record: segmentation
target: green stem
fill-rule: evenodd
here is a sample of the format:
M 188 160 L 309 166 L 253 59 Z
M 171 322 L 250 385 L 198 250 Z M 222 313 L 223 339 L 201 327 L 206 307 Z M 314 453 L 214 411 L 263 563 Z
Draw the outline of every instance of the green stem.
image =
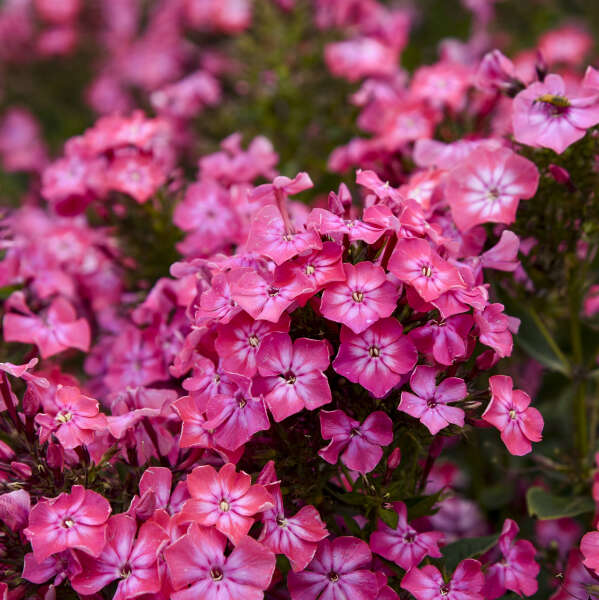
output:
M 529 313 L 546 341 L 562 364 L 566 373 L 571 372 L 571 367 L 570 362 L 559 346 L 538 314 L 533 308 L 529 308 Z

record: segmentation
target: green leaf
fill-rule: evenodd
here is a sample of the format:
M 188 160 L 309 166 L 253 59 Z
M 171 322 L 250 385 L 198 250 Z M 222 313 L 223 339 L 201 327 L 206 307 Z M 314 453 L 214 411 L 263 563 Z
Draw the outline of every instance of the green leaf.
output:
M 472 538 L 465 538 L 449 544 L 442 549 L 443 556 L 446 567 L 449 571 L 453 571 L 462 560 L 475 557 L 485 553 L 493 547 L 498 542 L 500 533 L 494 535 Z
M 398 524 L 398 513 L 394 510 L 390 510 L 380 507 L 378 511 L 378 515 L 384 523 L 392 529 L 396 529 Z
M 438 510 L 433 507 L 438 503 L 441 493 L 441 491 L 431 495 L 412 497 L 403 500 L 406 505 L 408 513 L 408 520 L 410 521 L 418 518 L 435 514 Z
M 571 517 L 586 513 L 593 512 L 595 508 L 594 501 L 589 497 L 563 497 L 552 495 L 542 488 L 535 486 L 528 489 L 526 496 L 528 511 L 531 516 L 535 516 L 541 520 L 547 520 L 565 517 Z

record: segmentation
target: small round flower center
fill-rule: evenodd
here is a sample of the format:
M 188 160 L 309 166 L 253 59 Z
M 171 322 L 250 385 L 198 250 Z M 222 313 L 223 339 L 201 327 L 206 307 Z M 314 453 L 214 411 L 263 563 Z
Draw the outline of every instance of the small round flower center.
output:
M 268 291 L 268 295 L 271 297 L 274 297 L 278 295 L 280 290 L 278 288 L 274 287 L 270 287 Z
M 404 537 L 404 542 L 409 543 L 413 543 L 415 540 L 415 534 L 412 532 L 408 532 Z
M 131 567 L 128 563 L 121 569 L 120 573 L 120 577 L 124 579 L 126 579 L 131 575 L 132 571 Z
M 223 572 L 220 568 L 216 567 L 214 567 L 210 569 L 210 575 L 213 581 L 217 582 L 222 580 L 224 576 Z
M 276 518 L 276 522 L 277 526 L 285 528 L 286 526 L 287 528 L 287 522 L 284 516 L 282 515 L 278 515 Z
M 242 398 L 238 398 L 237 402 L 240 409 L 244 408 L 247 404 L 247 402 L 245 398 L 241 397 Z
M 336 572 L 332 571 L 328 573 L 328 577 L 331 582 L 334 583 L 338 582 L 339 580 L 339 576 Z
M 248 342 L 251 347 L 256 348 L 259 344 L 259 339 L 256 335 L 252 335 L 248 338 Z
M 517 416 L 517 413 L 515 409 L 511 409 L 509 412 L 509 415 L 510 419 L 515 420 Z
M 228 512 L 230 509 L 230 505 L 228 501 L 224 499 L 220 499 L 222 500 L 219 503 L 219 509 L 223 512 Z
M 499 196 L 500 194 L 498 189 L 497 188 L 493 188 L 487 191 L 487 199 L 491 201 L 492 201 L 496 200 Z
M 364 297 L 364 296 L 363 292 L 359 291 L 354 291 L 352 294 L 352 298 L 355 302 L 360 303 L 363 301 Z
M 283 240 L 287 242 L 289 242 L 293 239 L 293 235 L 289 233 L 287 233 L 283 235 Z
M 70 517 L 68 517 L 63 520 L 63 527 L 69 529 L 73 527 L 75 523 L 73 519 Z
M 436 407 L 437 406 L 437 402 L 433 399 L 432 398 L 427 400 L 427 407 L 430 409 L 432 409 Z
M 422 275 L 428 278 L 430 278 L 432 275 L 432 268 L 430 264 L 426 264 L 428 265 L 423 265 L 421 271 Z
M 380 356 L 380 350 L 379 348 L 375 346 L 371 346 L 368 351 L 371 358 L 376 358 Z
M 71 420 L 73 416 L 71 412 L 67 411 L 62 411 L 56 415 L 55 420 L 65 424 Z
M 441 586 L 439 590 L 441 596 L 447 596 L 449 593 L 450 589 L 448 585 L 446 584 L 445 584 Z
M 215 374 L 213 378 L 214 383 L 216 384 L 220 383 L 221 378 L 219 374 Z
M 315 268 L 314 266 L 309 264 L 310 265 L 307 265 L 305 269 L 305 273 L 310 276 L 311 274 L 312 276 L 315 272 Z
M 288 385 L 293 385 L 296 383 L 297 379 L 293 372 L 287 372 L 284 377 Z

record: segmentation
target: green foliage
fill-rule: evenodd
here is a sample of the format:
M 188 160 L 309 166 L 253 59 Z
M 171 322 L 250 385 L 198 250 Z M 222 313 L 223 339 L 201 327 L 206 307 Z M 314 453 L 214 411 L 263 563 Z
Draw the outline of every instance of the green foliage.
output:
M 552 495 L 543 488 L 535 486 L 528 489 L 526 497 L 529 514 L 543 520 L 556 519 L 566 517 L 572 517 L 587 513 L 592 513 L 595 509 L 595 504 L 591 497 L 587 496 L 575 497 L 561 497 Z
M 443 547 L 442 552 L 445 566 L 449 572 L 452 572 L 461 561 L 468 558 L 475 558 L 490 550 L 499 541 L 499 534 L 495 534 L 487 536 L 471 538 L 464 538 L 449 544 Z

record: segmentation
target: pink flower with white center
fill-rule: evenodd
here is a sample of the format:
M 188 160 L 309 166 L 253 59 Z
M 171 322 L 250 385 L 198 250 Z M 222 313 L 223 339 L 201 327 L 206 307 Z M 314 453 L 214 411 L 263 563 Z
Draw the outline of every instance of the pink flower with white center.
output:
M 323 292 L 320 309 L 323 316 L 329 319 L 346 325 L 355 333 L 361 333 L 381 318 L 389 317 L 396 308 L 399 295 L 398 289 L 388 280 L 385 272 L 382 268 L 366 260 L 355 265 L 347 263 L 343 265 L 346 277 L 345 281 L 329 285 Z
M 376 467 L 383 455 L 382 446 L 388 446 L 393 440 L 392 422 L 387 414 L 381 411 L 376 411 L 370 414 L 362 424 L 351 418 L 341 410 L 329 411 L 321 410 L 319 415 L 322 439 L 331 441 L 327 447 L 321 449 L 318 453 L 323 459 L 332 464 L 336 464 L 341 453 L 341 461 L 351 470 L 363 473 L 368 473 Z
M 334 75 L 345 78 L 353 82 L 367 76 L 376 77 L 387 77 L 393 74 L 397 68 L 398 50 L 373 37 L 360 37 L 345 41 L 330 43 L 325 47 L 325 60 L 328 67 Z
M 184 380 L 182 385 L 184 389 L 193 392 L 193 396 L 198 400 L 200 407 L 203 413 L 209 399 L 218 394 L 233 394 L 236 390 L 238 386 L 238 381 L 243 380 L 243 376 L 228 372 L 223 369 L 221 364 L 215 365 L 212 360 L 203 356 L 197 356 L 194 362 L 194 366 L 192 376 Z
M 329 534 L 316 508 L 310 505 L 304 506 L 292 517 L 286 517 L 279 483 L 273 483 L 266 486 L 273 498 L 274 507 L 264 512 L 262 519 L 264 526 L 257 540 L 276 554 L 284 554 L 289 560 L 294 572 L 303 571 L 314 557 L 319 542 L 328 536 Z
M 106 540 L 106 523 L 111 511 L 110 505 L 104 497 L 79 485 L 74 485 L 70 493 L 62 493 L 57 498 L 40 500 L 31 510 L 28 527 L 23 531 L 32 545 L 35 558 L 39 563 L 53 554 L 69 549 L 77 549 L 97 557 L 103 550 Z
M 294 341 L 285 333 L 274 333 L 266 337 L 258 351 L 257 360 L 259 376 L 255 376 L 252 390 L 255 395 L 263 394 L 268 407 L 277 423 L 303 409 L 314 410 L 330 402 L 332 398 L 328 380 L 324 372 L 330 365 L 330 346 L 326 340 L 314 340 L 306 338 L 300 338 Z
M 449 405 L 449 403 L 457 402 L 464 399 L 468 395 L 465 383 L 462 379 L 451 377 L 444 379 L 437 387 L 436 382 L 437 369 L 429 366 L 417 366 L 411 376 L 409 385 L 414 393 L 403 391 L 398 409 L 420 420 L 428 429 L 431 434 L 435 435 L 441 430 L 451 424 L 463 427 L 465 415 L 464 410 Z
M 574 600 L 578 599 L 591 600 L 599 600 L 599 578 L 583 564 L 583 557 L 578 549 L 572 549 L 569 554 L 564 578 L 558 590 L 551 596 L 550 600 Z
M 574 94 L 566 89 L 566 84 L 560 75 L 550 74 L 541 82 L 534 82 L 516 96 L 513 101 L 513 128 L 515 141 L 531 146 L 549 148 L 560 154 L 570 145 L 584 137 L 589 128 L 599 123 L 599 96 L 597 90 L 582 88 Z
M 221 364 L 224 370 L 252 378 L 257 373 L 256 356 L 264 338 L 272 332 L 288 332 L 290 321 L 288 315 L 284 314 L 276 324 L 267 321 L 255 320 L 244 312 L 238 315 L 227 324 L 217 326 L 217 338 L 214 343 L 216 351 L 221 359 Z
M 263 485 L 251 485 L 251 477 L 243 471 L 237 473 L 234 464 L 226 463 L 217 474 L 213 466 L 205 465 L 196 467 L 187 478 L 187 485 L 191 498 L 185 503 L 181 514 L 184 519 L 195 522 L 206 527 L 214 526 L 236 545 L 247 534 L 254 521 L 253 516 L 273 507 L 272 498 Z
M 343 247 L 333 242 L 324 242 L 323 246 L 321 250 L 315 250 L 309 254 L 298 257 L 292 264 L 293 268 L 308 278 L 312 283 L 314 290 L 303 297 L 307 299 L 315 293 L 327 285 L 335 282 L 344 281 L 346 277 L 342 261 Z
M 196 600 L 200 599 L 221 600 L 262 600 L 265 590 L 270 584 L 275 567 L 275 555 L 261 544 L 247 536 L 241 537 L 233 550 L 228 556 L 224 555 L 227 541 L 223 535 L 214 529 L 203 528 L 194 523 L 185 534 L 165 550 L 165 556 L 171 581 L 175 591 L 171 593 L 172 600 Z
M 255 319 L 266 320 L 275 323 L 279 321 L 284 311 L 290 308 L 296 298 L 302 294 L 312 291 L 312 286 L 310 281 L 307 277 L 301 276 L 293 270 L 290 264 L 284 264 L 277 268 L 272 279 L 268 280 L 250 268 L 241 268 L 232 273 L 233 279 L 231 286 L 233 299 L 248 313 Z
M 68 450 L 93 443 L 95 432 L 105 430 L 107 426 L 107 421 L 105 415 L 99 412 L 99 405 L 97 401 L 82 394 L 77 387 L 58 385 L 51 412 L 36 415 L 35 421 L 40 427 L 40 442 L 45 442 L 53 433 L 64 448 Z
M 367 223 L 357 219 L 346 219 L 327 210 L 319 208 L 314 208 L 309 215 L 307 222 L 307 226 L 313 228 L 322 235 L 330 235 L 336 240 L 346 234 L 350 242 L 359 241 L 364 241 L 368 244 L 374 244 L 384 233 L 384 229 L 375 225 Z
M 534 163 L 507 148 L 487 149 L 483 147 L 476 151 L 474 161 L 470 157 L 450 172 L 447 182 L 446 195 L 454 221 L 460 231 L 466 231 L 479 224 L 488 222 L 510 224 L 514 222 L 520 199 L 532 198 L 538 189 L 539 173 Z
M 151 505 L 150 515 L 156 510 L 163 509 L 172 514 L 179 512 L 185 500 L 190 499 L 185 481 L 179 481 L 171 495 L 172 479 L 173 479 L 171 470 L 164 467 L 150 467 L 143 472 L 139 484 L 140 503 Z M 132 511 L 128 511 L 130 515 Z
M 230 322 L 241 310 L 237 303 L 232 297 L 231 282 L 234 281 L 234 272 L 225 272 L 223 273 L 218 273 L 213 277 L 209 288 L 204 291 L 201 295 L 198 309 L 195 314 L 195 320 L 198 325 L 206 321 L 211 322 L 217 321 L 224 324 Z
M 415 97 L 424 102 L 429 102 L 434 106 L 440 107 L 445 105 L 455 111 L 462 109 L 466 99 L 466 91 L 471 86 L 472 73 L 469 68 L 456 62 L 443 61 L 432 65 L 419 67 L 415 72 L 411 83 L 410 90 Z
M 333 540 L 326 539 L 320 542 L 315 557 L 305 570 L 300 573 L 289 573 L 287 583 L 292 600 L 304 600 L 348 598 L 355 600 L 371 600 L 375 597 L 379 587 L 376 576 L 369 568 L 372 558 L 371 551 L 365 542 L 355 537 L 341 536 Z
M 402 281 L 413 286 L 426 303 L 436 299 L 448 290 L 458 288 L 466 288 L 465 284 L 458 270 L 443 259 L 439 255 L 426 240 L 413 238 L 399 240 L 389 261 L 389 271 Z
M 206 420 L 204 412 L 205 406 L 196 398 L 192 396 L 185 396 L 180 398 L 173 403 L 173 407 L 179 416 L 182 422 L 179 444 L 180 448 L 198 447 L 199 448 L 212 448 L 216 445 L 214 441 L 213 431 L 210 431 L 204 427 Z
M 81 553 L 78 554 L 68 550 L 47 557 L 44 561 L 37 562 L 32 552 L 25 554 L 22 576 L 26 580 L 39 585 L 45 583 L 51 579 L 54 587 L 58 586 L 65 581 L 66 578 L 70 579 L 81 571 L 80 557 Z
M 403 335 L 403 328 L 395 318 L 386 318 L 378 321 L 371 327 L 359 335 L 354 334 L 349 328 L 342 327 L 340 337 L 341 342 L 338 353 L 333 362 L 333 367 L 336 372 L 353 382 L 361 385 L 378 398 L 385 396 L 394 387 L 400 383 L 403 375 L 411 371 L 418 359 L 418 353 L 415 346 L 407 336 Z
M 494 49 L 483 56 L 475 75 L 474 79 L 474 83 L 477 88 L 485 92 L 494 93 L 497 91 L 508 91 L 518 85 L 518 81 L 516 77 L 516 71 L 513 62 L 498 50 Z
M 396 528 L 392 529 L 379 519 L 377 529 L 370 537 L 370 548 L 375 553 L 407 570 L 419 565 L 426 555 L 437 559 L 442 557 L 438 544 L 443 540 L 444 534 L 436 531 L 424 532 L 418 532 L 408 524 L 406 505 L 402 502 L 393 502 L 393 509 L 398 515 L 398 523 Z
M 473 559 L 465 559 L 459 563 L 449 582 L 445 582 L 439 570 L 431 565 L 427 565 L 420 569 L 414 567 L 402 578 L 401 587 L 409 592 L 418 600 L 485 600 L 481 593 L 484 583 L 484 576 L 481 570 L 481 563 Z
M 272 259 L 278 266 L 291 258 L 309 249 L 322 249 L 322 243 L 320 237 L 314 230 L 296 231 L 293 226 L 286 226 L 277 207 L 273 205 L 266 205 L 253 218 L 248 238 L 247 245 L 248 250 L 257 252 Z
M 131 196 L 140 204 L 144 203 L 155 194 L 159 187 L 165 183 L 167 178 L 164 169 L 154 157 L 135 153 L 118 156 L 111 164 L 106 173 L 107 182 L 110 188 L 122 192 Z
M 501 375 L 496 375 L 489 378 L 491 394 L 491 400 L 482 416 L 482 418 L 500 430 L 502 440 L 511 454 L 521 456 L 530 453 L 532 449 L 531 442 L 538 442 L 542 440 L 543 418 L 538 410 L 530 406 L 531 398 L 523 390 L 513 390 L 512 377 Z
M 501 357 L 511 356 L 513 346 L 513 342 L 509 318 L 504 312 L 504 306 L 499 303 L 491 303 L 482 312 L 478 311 L 474 311 L 474 319 L 479 331 L 479 341 L 484 344 L 492 348 Z
M 10 342 L 32 343 L 37 345 L 42 358 L 47 358 L 70 348 L 75 348 L 85 352 L 89 351 L 91 333 L 89 325 L 86 319 L 82 318 L 77 319 L 75 308 L 66 298 L 59 297 L 53 301 L 41 317 L 29 312 L 23 316 L 12 312 L 5 314 L 3 320 L 3 335 L 5 341 Z
M 126 514 L 113 515 L 108 521 L 106 544 L 101 554 L 96 558 L 85 555 L 80 556 L 82 571 L 71 579 L 71 584 L 76 591 L 83 595 L 93 595 L 115 580 L 119 582 L 112 600 L 126 600 L 145 594 L 151 594 L 160 591 L 161 580 L 157 562 L 158 556 L 168 539 L 167 532 L 154 522 L 148 521 L 141 526 L 137 535 L 137 524 L 135 519 Z
M 538 586 L 536 578 L 540 570 L 540 566 L 534 559 L 536 551 L 532 543 L 527 540 L 514 541 L 519 531 L 518 525 L 511 519 L 506 519 L 499 540 L 499 546 L 503 559 L 490 566 L 485 575 L 484 597 L 488 600 L 493 600 L 504 595 L 507 589 L 521 596 L 531 596 L 537 592 Z

